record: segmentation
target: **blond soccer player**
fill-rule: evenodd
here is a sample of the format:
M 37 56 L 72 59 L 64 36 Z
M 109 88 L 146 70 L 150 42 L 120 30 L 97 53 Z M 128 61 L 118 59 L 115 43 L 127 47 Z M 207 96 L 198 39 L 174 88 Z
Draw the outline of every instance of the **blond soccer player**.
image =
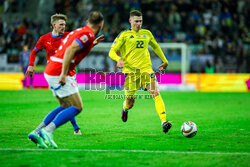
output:
M 26 75 L 30 75 L 32 79 L 32 77 L 34 73 L 34 64 L 36 57 L 37 54 L 44 49 L 45 49 L 47 54 L 46 57 L 48 63 L 50 61 L 50 57 L 56 54 L 57 50 L 61 43 L 67 36 L 70 32 L 65 32 L 67 17 L 66 15 L 62 14 L 55 14 L 51 16 L 51 19 L 52 31 L 40 37 L 33 50 L 30 55 L 29 65 L 27 71 L 26 70 Z M 48 116 L 44 118 L 43 122 L 35 129 L 35 132 L 39 132 L 42 128 L 49 124 L 49 123 L 54 116 L 69 106 L 58 98 L 57 98 L 60 104 L 60 106 L 52 111 L 51 112 Z M 70 121 L 73 127 L 75 136 L 76 135 L 82 135 L 80 128 L 77 123 L 75 118 L 74 118 Z
M 150 31 L 145 29 L 141 29 L 143 19 L 142 18 L 142 13 L 136 10 L 130 11 L 130 16 L 129 21 L 131 25 L 131 28 L 120 33 L 112 45 L 110 50 L 109 55 L 113 60 L 117 61 L 117 67 L 122 69 L 122 71 L 125 75 L 124 89 L 126 97 L 126 100 L 123 102 L 122 115 L 121 114 L 122 121 L 126 122 L 128 117 L 128 112 L 133 106 L 135 102 L 135 95 L 137 90 L 142 86 L 144 90 L 148 91 L 152 97 L 155 103 L 156 110 L 160 118 L 164 133 L 168 132 L 172 125 L 169 121 L 166 120 L 166 112 L 164 103 L 161 96 L 159 92 L 158 83 L 156 79 L 154 71 L 152 69 L 152 64 L 150 58 L 150 54 L 148 49 L 148 45 L 150 45 L 155 53 L 160 57 L 163 62 L 159 67 L 160 71 L 164 69 L 168 66 L 168 62 L 163 53 L 161 49 Z M 120 51 L 121 57 L 117 55 L 117 51 Z
M 76 72 L 75 68 L 91 51 L 94 46 L 103 41 L 104 37 L 103 35 L 96 38 L 95 37 L 102 29 L 104 22 L 103 14 L 97 11 L 92 11 L 89 15 L 88 19 L 86 22 L 87 25 L 79 28 L 69 33 L 67 37 L 62 41 L 55 55 L 51 56 L 50 59 L 45 68 L 44 73 L 45 78 L 49 85 L 54 95 L 58 100 L 62 102 L 69 105 L 68 107 L 55 114 L 51 117 L 49 122 L 46 126 L 39 130 L 39 132 L 33 131 L 27 137 L 33 142 L 40 148 L 48 148 L 49 145 L 53 148 L 59 148 L 53 139 L 53 132 L 58 128 L 66 123 L 71 120 L 81 112 L 83 108 L 83 104 L 75 78 Z M 51 114 L 49 113 L 47 116 Z

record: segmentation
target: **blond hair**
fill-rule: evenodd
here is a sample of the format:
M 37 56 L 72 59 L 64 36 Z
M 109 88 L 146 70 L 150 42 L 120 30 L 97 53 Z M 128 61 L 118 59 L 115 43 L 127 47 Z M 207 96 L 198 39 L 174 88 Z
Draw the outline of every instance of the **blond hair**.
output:
M 66 23 L 67 19 L 67 16 L 63 14 L 55 14 L 51 16 L 51 25 L 52 25 L 57 21 L 61 19 L 65 21 Z

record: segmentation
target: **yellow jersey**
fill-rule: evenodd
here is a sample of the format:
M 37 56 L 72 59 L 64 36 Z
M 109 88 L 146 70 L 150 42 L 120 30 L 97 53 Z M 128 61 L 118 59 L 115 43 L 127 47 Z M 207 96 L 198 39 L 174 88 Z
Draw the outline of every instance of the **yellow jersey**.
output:
M 150 54 L 148 49 L 148 45 L 150 45 L 157 56 L 159 56 L 164 63 L 168 61 L 167 60 L 158 44 L 150 31 L 145 29 L 141 29 L 137 32 L 131 29 L 127 29 L 129 30 L 122 31 L 114 41 L 112 45 L 110 50 L 109 55 L 113 60 L 118 61 L 122 59 L 124 63 L 124 66 L 122 72 L 125 73 L 135 72 L 139 70 L 141 71 L 139 72 L 144 72 L 153 73 L 151 60 L 150 59 Z M 121 57 L 117 55 L 117 51 L 120 51 Z

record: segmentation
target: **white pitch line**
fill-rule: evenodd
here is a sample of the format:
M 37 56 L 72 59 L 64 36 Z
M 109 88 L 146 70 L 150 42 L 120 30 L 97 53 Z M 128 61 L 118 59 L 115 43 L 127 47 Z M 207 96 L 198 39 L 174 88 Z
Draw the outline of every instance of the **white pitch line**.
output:
M 130 153 L 128 152 L 137 153 L 160 153 L 177 154 L 200 154 L 223 155 L 245 155 L 249 156 L 250 154 L 249 152 L 208 152 L 190 151 L 170 151 L 164 150 L 166 151 L 154 150 L 121 150 L 119 149 L 115 150 L 111 150 L 93 149 L 34 149 L 26 148 L 28 149 L 22 148 L 0 148 L 0 151 L 46 151 L 63 152 L 125 152 Z

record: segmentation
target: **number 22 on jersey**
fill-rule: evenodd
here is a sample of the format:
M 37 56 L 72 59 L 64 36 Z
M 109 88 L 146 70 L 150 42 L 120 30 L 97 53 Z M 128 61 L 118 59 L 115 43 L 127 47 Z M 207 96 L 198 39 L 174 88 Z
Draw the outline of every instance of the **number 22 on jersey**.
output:
M 137 43 L 136 48 L 143 48 L 143 46 L 144 42 L 142 41 L 136 41 Z

